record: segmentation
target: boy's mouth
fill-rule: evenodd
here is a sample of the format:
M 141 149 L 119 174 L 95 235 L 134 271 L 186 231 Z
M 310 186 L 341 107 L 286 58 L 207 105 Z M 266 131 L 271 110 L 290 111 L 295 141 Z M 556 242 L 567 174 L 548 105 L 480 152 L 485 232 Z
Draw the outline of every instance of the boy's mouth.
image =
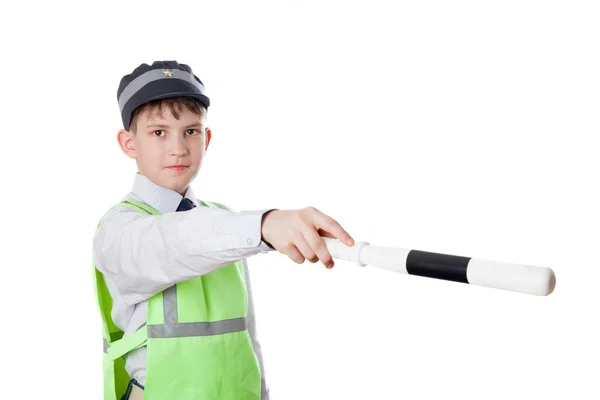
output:
M 173 166 L 169 166 L 166 168 L 179 172 L 184 170 L 189 167 L 188 166 L 180 165 L 174 165 Z

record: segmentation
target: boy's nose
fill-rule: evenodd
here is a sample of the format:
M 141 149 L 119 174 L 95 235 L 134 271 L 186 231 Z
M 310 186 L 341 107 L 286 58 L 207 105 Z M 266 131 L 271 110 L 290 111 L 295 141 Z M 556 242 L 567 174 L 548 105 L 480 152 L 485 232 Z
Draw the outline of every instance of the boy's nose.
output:
M 173 155 L 182 155 L 187 153 L 187 149 L 185 141 L 186 140 L 182 137 L 177 137 L 173 136 L 173 139 L 170 141 L 169 146 L 169 153 Z

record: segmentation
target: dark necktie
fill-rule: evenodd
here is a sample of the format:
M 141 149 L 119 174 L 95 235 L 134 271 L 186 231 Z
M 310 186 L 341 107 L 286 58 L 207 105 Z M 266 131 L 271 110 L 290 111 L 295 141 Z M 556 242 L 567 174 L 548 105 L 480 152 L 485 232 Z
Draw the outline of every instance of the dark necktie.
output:
M 178 212 L 181 211 L 187 211 L 197 206 L 188 198 L 183 198 L 178 207 L 176 211 Z

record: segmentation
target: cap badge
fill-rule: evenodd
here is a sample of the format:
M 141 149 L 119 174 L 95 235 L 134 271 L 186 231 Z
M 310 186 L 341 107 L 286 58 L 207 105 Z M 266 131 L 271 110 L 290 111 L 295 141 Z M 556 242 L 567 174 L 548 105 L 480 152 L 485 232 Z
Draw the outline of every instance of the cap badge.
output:
M 165 71 L 161 71 L 165 74 L 165 77 L 173 77 L 173 72 L 169 70 L 163 70 Z

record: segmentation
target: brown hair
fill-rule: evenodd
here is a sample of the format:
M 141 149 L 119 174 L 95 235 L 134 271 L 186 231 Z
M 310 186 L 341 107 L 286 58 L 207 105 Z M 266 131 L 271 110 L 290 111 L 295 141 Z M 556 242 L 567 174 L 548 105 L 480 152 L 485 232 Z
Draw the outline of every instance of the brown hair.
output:
M 135 134 L 137 120 L 140 115 L 147 110 L 150 112 L 157 110 L 161 116 L 164 109 L 168 108 L 172 114 L 177 119 L 179 119 L 179 113 L 184 109 L 186 109 L 200 117 L 206 118 L 207 110 L 197 99 L 185 96 L 187 97 L 176 97 L 154 100 L 142 105 L 134 110 L 132 116 L 129 130 Z

